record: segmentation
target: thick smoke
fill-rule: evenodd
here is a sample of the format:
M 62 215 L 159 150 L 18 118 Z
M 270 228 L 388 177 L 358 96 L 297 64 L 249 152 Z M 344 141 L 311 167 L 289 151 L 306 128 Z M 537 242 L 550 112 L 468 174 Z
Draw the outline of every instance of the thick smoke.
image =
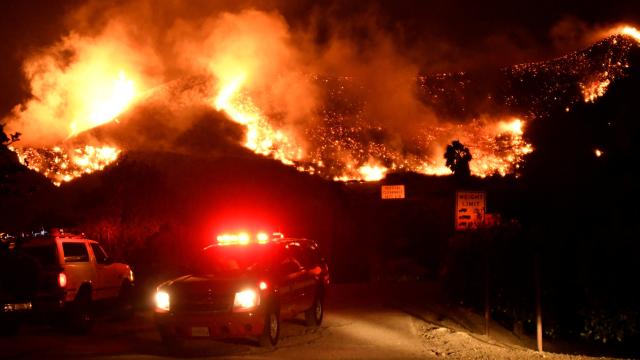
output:
M 378 126 L 390 129 L 394 141 L 400 143 L 409 123 L 413 124 L 429 117 L 429 112 L 415 98 L 413 93 L 418 69 L 395 48 L 393 39 L 375 26 L 375 15 L 366 14 L 359 23 L 349 25 L 331 24 L 332 38 L 319 45 L 314 36 L 318 29 L 312 25 L 292 30 L 285 19 L 277 12 L 252 9 L 243 9 L 243 5 L 170 2 L 156 3 L 140 1 L 107 7 L 92 1 L 74 12 L 67 19 L 72 31 L 56 43 L 33 54 L 25 63 L 23 69 L 30 84 L 33 98 L 13 110 L 8 120 L 8 130 L 23 132 L 23 146 L 53 146 L 82 131 L 101 124 L 107 119 L 94 119 L 80 127 L 77 123 L 92 117 L 91 96 L 100 97 L 99 91 L 120 71 L 135 83 L 137 93 L 134 107 L 121 117 L 124 122 L 147 121 L 173 135 L 186 130 L 195 122 L 191 107 L 214 106 L 214 97 L 224 85 L 237 79 L 243 82 L 243 88 L 255 104 L 278 128 L 292 134 L 301 147 L 309 147 L 304 138 L 309 127 L 318 126 L 317 114 L 319 94 L 318 83 L 313 81 L 314 75 L 347 76 L 361 80 L 356 96 L 365 100 L 365 116 Z M 174 85 L 172 101 L 165 102 L 154 92 L 178 81 L 185 87 L 185 80 L 195 77 L 209 81 L 211 88 L 196 94 L 188 88 L 177 94 Z M 356 41 L 350 36 L 355 27 L 367 32 L 367 39 Z M 136 133 L 157 141 L 159 131 Z M 104 78 L 96 79 L 94 74 L 104 74 Z M 178 110 L 175 104 L 176 97 L 180 99 Z M 128 144 L 145 142 L 128 140 Z
M 448 129 L 438 137 L 432 130 L 444 124 L 417 96 L 417 77 L 421 72 L 482 64 L 498 64 L 532 54 L 536 40 L 517 28 L 507 36 L 489 32 L 479 46 L 492 49 L 470 59 L 459 48 L 437 37 L 420 39 L 405 26 L 392 23 L 379 7 L 356 3 L 352 9 L 345 5 L 313 6 L 274 1 L 259 4 L 248 1 L 139 1 L 106 4 L 91 0 L 67 15 L 68 33 L 57 42 L 32 54 L 25 61 L 23 69 L 30 85 L 31 98 L 15 108 L 5 120 L 8 130 L 24 133 L 21 146 L 53 146 L 65 141 L 90 141 L 113 144 L 127 149 L 218 150 L 229 146 L 202 146 L 208 141 L 213 144 L 242 144 L 242 128 L 229 119 L 245 125 L 255 119 L 238 119 L 222 110 L 223 93 L 238 90 L 243 99 L 242 106 L 253 108 L 268 121 L 271 130 L 285 134 L 293 150 L 301 149 L 297 161 L 316 164 L 339 163 L 329 174 L 372 162 L 389 167 L 395 165 L 415 170 L 423 162 L 437 166 L 442 163 L 442 148 L 458 135 L 450 122 L 468 119 L 446 119 Z M 555 47 L 568 47 L 581 41 L 587 28 L 566 19 L 554 28 L 552 35 Z M 337 98 L 350 108 L 342 113 L 326 111 L 328 101 Z M 107 123 L 113 117 L 110 110 L 124 110 L 115 122 Z M 107 98 L 109 106 L 96 112 L 96 104 Z M 442 66 L 442 59 L 449 64 L 449 68 Z M 307 14 L 296 19 L 299 11 Z

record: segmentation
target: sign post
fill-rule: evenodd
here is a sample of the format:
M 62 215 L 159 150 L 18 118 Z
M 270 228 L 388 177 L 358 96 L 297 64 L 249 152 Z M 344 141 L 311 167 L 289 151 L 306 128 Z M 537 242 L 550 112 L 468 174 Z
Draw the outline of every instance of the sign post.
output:
M 486 193 L 483 191 L 458 191 L 456 194 L 455 225 L 456 231 L 460 231 L 477 229 L 483 225 L 486 211 Z

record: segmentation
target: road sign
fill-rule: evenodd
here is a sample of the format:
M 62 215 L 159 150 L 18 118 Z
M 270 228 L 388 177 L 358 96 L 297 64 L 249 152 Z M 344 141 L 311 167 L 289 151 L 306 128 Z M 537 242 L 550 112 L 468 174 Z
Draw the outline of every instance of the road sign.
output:
M 381 190 L 381 198 L 384 199 L 404 199 L 405 197 L 405 189 L 404 185 L 382 185 Z
M 482 191 L 457 191 L 456 196 L 455 227 L 457 231 L 475 229 L 481 226 L 484 222 L 486 207 L 486 193 Z

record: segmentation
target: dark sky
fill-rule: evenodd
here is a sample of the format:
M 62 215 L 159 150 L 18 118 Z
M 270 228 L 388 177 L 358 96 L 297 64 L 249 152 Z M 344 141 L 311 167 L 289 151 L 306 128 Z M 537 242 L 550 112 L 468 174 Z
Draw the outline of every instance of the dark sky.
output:
M 391 34 L 400 49 L 430 71 L 464 70 L 469 67 L 498 66 L 521 62 L 551 58 L 581 45 L 571 36 L 559 38 L 553 29 L 563 21 L 573 24 L 572 29 L 583 27 L 587 29 L 622 22 L 640 23 L 640 1 L 601 1 L 597 3 L 589 1 L 507 1 L 490 2 L 454 0 L 442 1 L 398 0 L 306 1 L 294 0 L 288 1 L 272 0 L 258 2 L 253 6 L 281 12 L 293 28 L 313 29 L 317 43 L 330 40 L 335 24 L 343 26 L 360 21 L 364 15 L 375 17 L 375 26 Z M 0 89 L 0 113 L 4 114 L 26 94 L 26 85 L 21 75 L 20 65 L 24 57 L 36 48 L 52 43 L 72 27 L 65 19 L 66 14 L 87 1 L 80 0 L 22 0 L 24 1 L 0 1 L 0 37 L 3 43 L 0 49 L 0 75 L 2 82 Z M 191 7 L 225 9 L 228 2 L 230 10 L 235 10 L 253 2 L 241 1 L 184 0 Z M 366 41 L 369 30 L 354 25 L 350 36 Z M 127 1 L 101 1 L 101 6 L 109 6 Z

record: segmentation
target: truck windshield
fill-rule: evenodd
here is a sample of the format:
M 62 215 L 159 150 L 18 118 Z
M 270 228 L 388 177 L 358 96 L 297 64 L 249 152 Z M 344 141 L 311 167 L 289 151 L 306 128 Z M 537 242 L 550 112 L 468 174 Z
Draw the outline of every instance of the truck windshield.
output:
M 22 248 L 23 253 L 34 258 L 37 261 L 45 268 L 54 267 L 58 265 L 56 246 L 53 244 L 48 245 L 26 246 Z
M 221 247 L 216 246 L 205 249 L 197 267 L 197 272 L 201 274 L 225 274 L 245 272 L 264 270 L 270 262 L 270 251 L 264 246 L 235 246 Z

